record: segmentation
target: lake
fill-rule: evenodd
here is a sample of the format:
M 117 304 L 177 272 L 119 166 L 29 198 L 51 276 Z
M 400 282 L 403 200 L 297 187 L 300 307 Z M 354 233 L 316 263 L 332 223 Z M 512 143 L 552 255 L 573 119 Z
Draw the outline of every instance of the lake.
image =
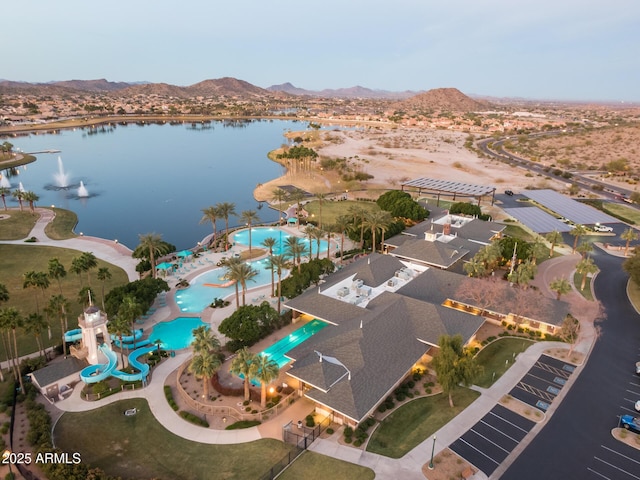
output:
M 255 186 L 280 176 L 285 172 L 281 166 L 267 158 L 267 153 L 287 142 L 283 134 L 289 130 L 305 130 L 307 122 L 256 120 L 239 122 L 221 121 L 192 124 L 113 124 L 102 127 L 62 130 L 56 134 L 33 134 L 5 139 L 25 153 L 60 149 L 59 153 L 36 154 L 37 161 L 19 168 L 9 179 L 13 191 L 21 182 L 25 190 L 34 191 L 40 198 L 36 205 L 47 206 L 52 205 L 74 211 L 79 217 L 75 233 L 117 240 L 133 249 L 139 244 L 139 235 L 154 232 L 179 249 L 191 247 L 213 231 L 211 223 L 199 224 L 202 209 L 220 202 L 234 202 L 238 213 L 250 209 L 256 210 L 263 222 L 278 220 L 277 212 L 265 206 L 261 209 L 253 197 Z M 58 189 L 54 175 L 59 172 L 59 158 L 62 163 L 62 173 L 68 177 L 69 189 Z M 89 197 L 78 196 L 80 181 L 86 188 Z M 18 203 L 9 196 L 6 203 L 15 207 Z M 229 225 L 238 225 L 239 217 L 232 217 Z M 224 220 L 220 220 L 217 228 L 224 228 Z

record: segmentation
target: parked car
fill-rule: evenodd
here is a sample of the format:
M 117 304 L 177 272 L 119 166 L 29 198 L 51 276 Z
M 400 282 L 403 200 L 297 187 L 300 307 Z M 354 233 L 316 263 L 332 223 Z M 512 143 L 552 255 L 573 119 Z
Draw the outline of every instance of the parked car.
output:
M 636 374 L 640 375 L 640 362 L 637 362 L 636 365 Z
M 620 420 L 620 425 L 624 428 L 628 430 L 632 431 L 636 433 L 640 433 L 640 418 L 636 417 L 635 418 L 631 415 L 623 415 Z
M 612 232 L 613 230 L 613 228 L 609 226 L 601 225 L 596 225 L 592 228 L 597 232 Z
M 511 190 L 507 190 L 506 189 L 505 194 L 509 196 L 513 196 L 514 194 L 515 193 Z
M 637 402 L 636 400 L 635 406 L 635 410 L 639 412 L 640 412 L 640 400 L 638 400 Z

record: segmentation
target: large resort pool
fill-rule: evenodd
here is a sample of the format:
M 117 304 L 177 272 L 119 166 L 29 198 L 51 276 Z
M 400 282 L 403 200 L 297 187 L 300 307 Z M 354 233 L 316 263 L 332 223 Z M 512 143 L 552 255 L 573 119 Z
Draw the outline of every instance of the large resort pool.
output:
M 276 243 L 273 248 L 274 255 L 280 255 L 286 252 L 286 240 L 293 235 L 280 228 L 274 227 L 255 227 L 251 229 L 251 245 L 255 248 L 265 248 L 262 244 L 266 238 L 270 237 L 275 239 Z M 239 244 L 249 246 L 249 229 L 243 229 L 234 234 L 233 241 Z M 309 253 L 309 246 L 310 242 L 308 238 L 300 236 L 301 241 L 305 246 L 305 251 Z M 320 254 L 326 252 L 327 248 L 327 240 L 321 240 L 320 245 Z M 312 255 L 315 255 L 317 251 L 317 241 L 312 241 L 311 248 Z
M 189 347 L 193 340 L 193 330 L 201 326 L 207 325 L 198 317 L 179 317 L 171 321 L 160 323 L 154 326 L 149 337 L 150 344 L 153 344 L 156 340 L 160 340 L 162 348 L 166 350 L 179 350 Z
M 291 360 L 285 356 L 291 350 L 305 341 L 313 335 L 328 325 L 326 323 L 317 319 L 313 319 L 302 327 L 294 331 L 290 334 L 264 350 L 260 354 L 268 357 L 277 363 L 279 368 L 281 368 Z

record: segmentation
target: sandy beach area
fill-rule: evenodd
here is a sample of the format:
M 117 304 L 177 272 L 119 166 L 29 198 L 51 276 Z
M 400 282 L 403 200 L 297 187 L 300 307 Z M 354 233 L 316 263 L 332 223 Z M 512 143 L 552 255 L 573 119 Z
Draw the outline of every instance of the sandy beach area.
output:
M 528 187 L 564 189 L 565 184 L 557 180 L 534 175 L 519 167 L 513 167 L 493 159 L 481 158 L 464 146 L 469 134 L 461 132 L 405 127 L 392 128 L 365 128 L 357 130 L 334 130 L 317 132 L 316 137 L 307 141 L 304 132 L 291 132 L 288 137 L 301 136 L 305 139 L 304 145 L 314 149 L 319 155 L 309 171 L 294 171 L 290 168 L 283 176 L 258 186 L 253 194 L 258 201 L 270 201 L 274 189 L 283 185 L 293 185 L 310 192 L 335 193 L 356 192 L 364 190 L 376 191 L 399 188 L 402 182 L 422 177 L 441 179 L 494 187 L 500 192 L 507 188 L 518 192 Z M 328 159 L 344 159 L 346 167 L 340 173 L 335 169 L 325 169 L 321 164 Z M 362 182 L 344 179 L 344 171 L 365 173 L 374 177 Z

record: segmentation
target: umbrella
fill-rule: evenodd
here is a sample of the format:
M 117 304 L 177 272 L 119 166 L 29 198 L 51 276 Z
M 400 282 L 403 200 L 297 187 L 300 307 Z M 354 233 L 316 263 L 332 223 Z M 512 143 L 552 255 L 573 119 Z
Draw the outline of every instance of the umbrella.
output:
M 183 250 L 179 252 L 178 251 L 177 256 L 184 258 L 188 257 L 194 254 L 189 250 Z
M 165 270 L 171 269 L 174 265 L 172 263 L 164 262 L 157 265 L 156 264 L 156 269 Z

